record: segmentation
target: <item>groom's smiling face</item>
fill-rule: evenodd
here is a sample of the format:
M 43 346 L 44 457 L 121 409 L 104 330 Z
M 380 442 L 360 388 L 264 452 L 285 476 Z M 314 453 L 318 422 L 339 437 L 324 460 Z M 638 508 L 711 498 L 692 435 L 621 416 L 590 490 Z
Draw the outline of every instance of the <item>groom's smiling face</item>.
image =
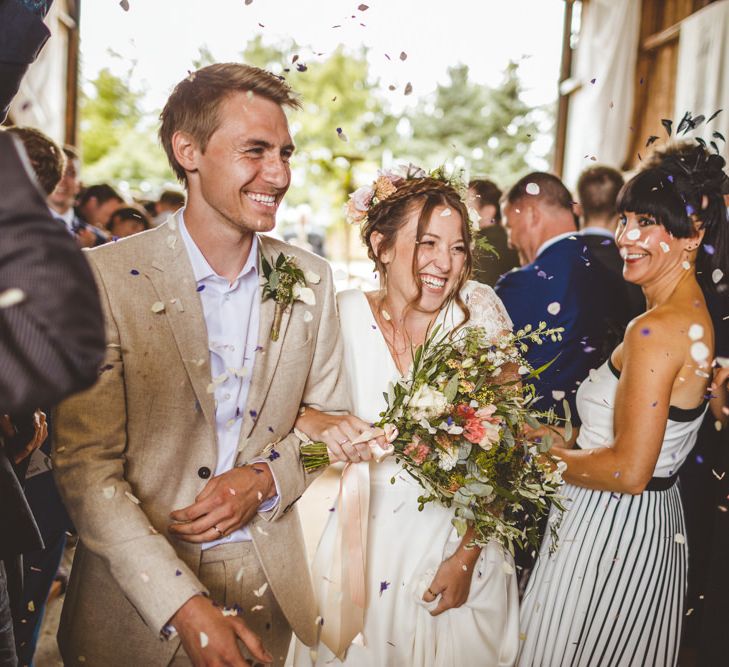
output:
M 260 96 L 237 91 L 221 103 L 218 115 L 219 125 L 210 138 L 204 152 L 197 150 L 195 157 L 195 171 L 190 175 L 190 193 L 197 189 L 207 207 L 213 210 L 223 221 L 241 231 L 265 232 L 274 229 L 277 209 L 290 184 L 291 175 L 289 162 L 294 149 L 285 114 L 278 104 Z

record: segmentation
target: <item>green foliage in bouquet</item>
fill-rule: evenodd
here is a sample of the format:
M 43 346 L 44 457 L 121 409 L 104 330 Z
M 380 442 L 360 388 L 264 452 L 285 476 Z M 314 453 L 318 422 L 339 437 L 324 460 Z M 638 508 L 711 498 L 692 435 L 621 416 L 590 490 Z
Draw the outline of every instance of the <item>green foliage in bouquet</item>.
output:
M 560 340 L 563 329 L 548 329 L 543 321 L 535 330 L 530 326 L 492 341 L 482 327 L 464 327 L 449 334 L 442 334 L 437 326 L 424 344 L 415 351 L 410 373 L 391 384 L 385 396 L 387 407 L 376 426 L 398 432 L 392 443 L 396 460 L 425 489 L 419 500 L 421 510 L 427 502 L 436 502 L 454 510 L 453 524 L 462 537 L 470 524 L 474 527 L 474 543 L 481 546 L 494 539 L 513 553 L 515 546 L 538 546 L 540 540 L 539 521 L 553 505 L 562 510 L 560 491 L 564 466 L 550 455 L 551 435 L 542 427 L 564 422 L 566 439 L 570 437 L 569 411 L 566 420 L 559 419 L 553 411 L 537 411 L 532 406 L 537 394 L 528 380 L 539 376 L 550 364 L 533 370 L 522 356 L 529 344 L 541 344 L 544 337 Z M 302 445 L 302 460 L 308 472 L 321 466 L 327 450 L 321 442 Z M 550 525 L 553 535 L 557 526 Z

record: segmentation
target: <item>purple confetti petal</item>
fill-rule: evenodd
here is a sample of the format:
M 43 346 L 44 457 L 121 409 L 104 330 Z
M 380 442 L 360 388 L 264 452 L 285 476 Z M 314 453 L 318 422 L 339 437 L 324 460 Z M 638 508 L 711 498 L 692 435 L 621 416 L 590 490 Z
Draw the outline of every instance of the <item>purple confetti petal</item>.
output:
M 136 269 L 132 269 L 131 271 L 130 269 L 130 274 L 135 276 L 140 275 L 140 272 L 137 270 Z
M 380 596 L 381 596 L 383 592 L 387 590 L 390 586 L 390 582 L 385 581 L 381 581 L 383 582 L 380 582 Z

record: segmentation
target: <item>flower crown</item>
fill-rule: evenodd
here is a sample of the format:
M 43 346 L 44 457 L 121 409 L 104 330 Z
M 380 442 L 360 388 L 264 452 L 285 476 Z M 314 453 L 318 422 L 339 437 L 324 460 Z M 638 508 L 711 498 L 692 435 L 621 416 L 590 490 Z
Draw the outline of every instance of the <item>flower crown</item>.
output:
M 467 204 L 468 185 L 464 175 L 464 170 L 455 170 L 449 173 L 445 166 L 441 166 L 428 173 L 423 169 L 412 164 L 401 166 L 399 171 L 379 170 L 376 179 L 371 185 L 361 187 L 351 194 L 345 208 L 345 216 L 347 223 L 355 225 L 363 225 L 368 219 L 368 215 L 371 208 L 392 196 L 402 184 L 410 180 L 429 178 L 441 181 L 450 186 L 457 192 L 467 209 L 471 223 L 477 227 L 480 217 L 476 211 Z

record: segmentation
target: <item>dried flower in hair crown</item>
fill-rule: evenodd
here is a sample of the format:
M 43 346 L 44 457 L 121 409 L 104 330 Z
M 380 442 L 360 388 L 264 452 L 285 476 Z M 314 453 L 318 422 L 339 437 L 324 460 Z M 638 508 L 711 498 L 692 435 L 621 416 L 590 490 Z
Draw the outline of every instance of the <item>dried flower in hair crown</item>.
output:
M 345 208 L 346 221 L 350 224 L 361 225 L 367 221 L 369 212 L 372 207 L 392 196 L 403 183 L 416 179 L 429 178 L 441 181 L 451 186 L 458 194 L 468 211 L 470 223 L 477 229 L 480 217 L 476 211 L 467 204 L 468 185 L 462 169 L 450 171 L 444 166 L 440 166 L 429 173 L 423 169 L 412 164 L 401 167 L 399 171 L 379 170 L 376 180 L 370 185 L 361 187 L 351 194 Z

